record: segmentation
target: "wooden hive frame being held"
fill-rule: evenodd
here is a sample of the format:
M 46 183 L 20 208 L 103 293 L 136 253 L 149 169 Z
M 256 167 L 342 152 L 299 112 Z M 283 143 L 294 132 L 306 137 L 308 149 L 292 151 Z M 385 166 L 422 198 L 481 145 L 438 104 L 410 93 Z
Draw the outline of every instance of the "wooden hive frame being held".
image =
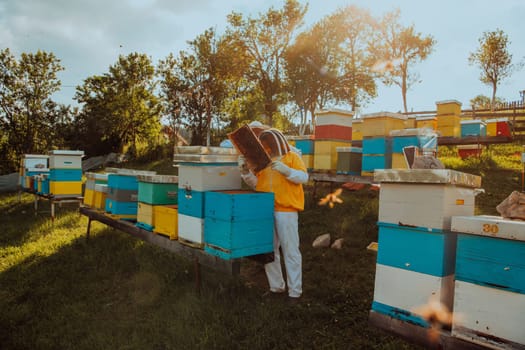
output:
M 245 125 L 227 135 L 234 146 L 245 158 L 249 169 L 255 172 L 259 172 L 265 168 L 271 163 L 271 159 L 259 140 L 255 134 L 248 125 Z

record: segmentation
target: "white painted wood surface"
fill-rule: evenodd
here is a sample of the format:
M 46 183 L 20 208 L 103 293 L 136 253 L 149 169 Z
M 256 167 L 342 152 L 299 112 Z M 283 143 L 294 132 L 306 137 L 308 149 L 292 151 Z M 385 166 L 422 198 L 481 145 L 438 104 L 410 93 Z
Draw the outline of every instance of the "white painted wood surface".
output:
M 525 346 L 525 294 L 515 293 L 461 281 L 455 281 L 454 314 L 452 329 L 452 335 L 468 339 L 472 337 L 473 332 L 466 333 L 461 327 L 511 341 Z M 484 338 L 479 335 L 478 340 L 486 342 Z
M 229 190 L 240 189 L 242 185 L 242 181 L 240 175 L 237 165 L 197 165 L 179 164 L 179 188 L 186 188 L 191 187 L 192 190 L 202 191 L 219 190 Z
M 178 213 L 178 237 L 194 243 L 201 244 L 204 242 L 203 236 L 204 228 L 204 219 L 196 217 L 185 215 Z
M 440 229 L 450 229 L 451 221 L 451 216 L 463 216 L 474 215 L 475 203 L 475 196 L 473 188 L 460 187 L 452 185 L 440 184 L 389 183 L 381 183 L 381 187 L 379 201 L 379 221 L 382 222 Z
M 380 264 L 376 264 L 376 271 L 374 293 L 374 301 L 409 311 L 428 303 L 431 298 L 435 298 L 450 310 L 453 308 L 454 282 L 454 276 L 450 275 L 443 278 L 421 273 L 406 270 Z
M 466 233 L 505 239 L 525 241 L 525 221 L 514 220 L 508 219 L 498 216 L 478 215 L 480 216 L 453 216 L 451 222 L 451 230 L 457 232 Z

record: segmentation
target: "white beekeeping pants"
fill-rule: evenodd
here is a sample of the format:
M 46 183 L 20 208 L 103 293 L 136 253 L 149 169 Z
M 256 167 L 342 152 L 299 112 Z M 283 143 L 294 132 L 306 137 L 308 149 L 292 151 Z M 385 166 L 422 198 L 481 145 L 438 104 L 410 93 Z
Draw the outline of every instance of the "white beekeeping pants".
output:
M 283 278 L 279 248 L 280 246 L 283 254 L 287 278 L 288 294 L 291 297 L 300 297 L 302 293 L 302 259 L 299 247 L 298 222 L 298 212 L 275 212 L 274 216 L 275 220 L 274 239 L 274 261 L 265 265 L 265 269 L 271 292 L 283 292 L 286 286 Z

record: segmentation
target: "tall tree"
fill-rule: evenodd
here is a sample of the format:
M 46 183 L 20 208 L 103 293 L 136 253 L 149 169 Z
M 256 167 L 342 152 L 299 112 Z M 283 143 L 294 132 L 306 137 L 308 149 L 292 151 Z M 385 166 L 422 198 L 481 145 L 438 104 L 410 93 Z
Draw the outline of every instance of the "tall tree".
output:
M 94 135 L 99 141 L 113 140 L 110 142 L 118 148 L 110 151 L 123 152 L 126 146 L 130 146 L 129 152 L 133 156 L 137 154 L 137 142 L 155 139 L 160 130 L 160 117 L 161 107 L 158 99 L 154 93 L 156 84 L 154 80 L 155 70 L 149 57 L 144 54 L 132 53 L 126 56 L 119 56 L 117 63 L 109 67 L 109 72 L 101 76 L 95 76 L 87 78 L 82 86 L 77 87 L 75 98 L 83 107 L 78 123 L 85 126 L 89 125 L 93 128 L 87 131 L 97 130 L 98 134 L 92 135 L 88 133 L 84 135 L 86 141 L 93 140 Z
M 64 69 L 60 64 L 60 60 L 50 53 L 39 50 L 35 53 L 22 53 L 18 61 L 12 54 L 9 49 L 5 49 L 0 52 L 0 129 L 4 130 L 3 134 L 5 157 L 10 160 L 9 167 L 13 169 L 13 164 L 23 153 L 45 153 L 59 141 L 60 130 L 57 126 L 59 122 L 67 120 L 68 108 L 54 102 L 51 97 L 60 89 L 61 83 L 56 74 Z
M 369 49 L 371 53 L 371 57 L 375 62 L 373 67 L 383 82 L 386 86 L 396 85 L 400 87 L 402 96 L 403 107 L 405 114 L 408 110 L 407 105 L 407 92 L 415 83 L 420 82 L 419 74 L 411 70 L 414 64 L 424 60 L 431 54 L 436 42 L 432 36 L 424 36 L 420 33 L 416 32 L 414 25 L 405 27 L 400 24 L 400 11 L 398 10 L 388 13 L 380 20 L 375 34 L 370 42 Z
M 337 91 L 336 96 L 338 100 L 346 102 L 351 106 L 351 110 L 354 111 L 363 105 L 372 98 L 376 96 L 376 85 L 375 81 L 368 49 L 368 38 L 372 35 L 374 26 L 377 24 L 368 11 L 352 5 L 342 8 L 338 16 L 342 17 L 342 28 L 344 35 L 342 62 L 343 66 L 343 74 L 341 84 L 337 86 Z
M 219 118 L 223 102 L 227 93 L 227 83 L 229 79 L 231 66 L 230 53 L 226 44 L 222 39 L 217 37 L 214 30 L 210 28 L 194 40 L 189 42 L 190 52 L 181 51 L 176 59 L 172 54 L 159 63 L 159 72 L 163 79 L 161 86 L 163 96 L 167 105 L 167 110 L 171 118 L 185 124 L 192 132 L 192 144 L 209 146 L 211 142 L 211 129 L 213 117 Z
M 507 36 L 502 30 L 498 29 L 490 32 L 484 32 L 481 38 L 479 38 L 479 48 L 469 56 L 468 60 L 470 65 L 477 65 L 481 69 L 480 78 L 480 82 L 492 86 L 491 109 L 493 111 L 496 100 L 497 88 L 500 82 L 511 75 L 515 69 L 522 67 L 522 63 L 515 65 L 512 64 L 512 54 L 509 53 L 508 48 L 510 42 Z
M 247 72 L 247 80 L 256 81 L 263 97 L 264 111 L 268 124 L 272 125 L 274 116 L 283 97 L 283 81 L 285 76 L 284 67 L 284 55 L 291 42 L 296 29 L 301 25 L 308 6 L 303 6 L 296 0 L 286 0 L 282 9 L 271 8 L 265 13 L 256 18 L 244 18 L 241 13 L 233 12 L 228 16 L 228 22 L 231 27 L 227 32 L 228 36 L 236 41 L 244 50 L 251 59 L 251 64 Z
M 338 17 L 333 15 L 322 19 L 310 29 L 298 35 L 296 39 L 286 52 L 287 90 L 293 100 L 299 108 L 301 119 L 299 133 L 304 134 L 308 113 L 311 115 L 312 122 L 315 126 L 315 110 L 323 107 L 334 95 L 334 88 L 339 81 L 341 52 L 340 46 L 344 39 L 343 31 L 341 29 L 341 22 L 338 22 Z

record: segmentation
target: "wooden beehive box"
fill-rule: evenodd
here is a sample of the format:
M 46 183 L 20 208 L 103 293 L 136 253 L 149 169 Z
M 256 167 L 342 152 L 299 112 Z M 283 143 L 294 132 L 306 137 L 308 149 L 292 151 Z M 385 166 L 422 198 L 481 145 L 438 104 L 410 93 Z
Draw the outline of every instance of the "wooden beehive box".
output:
M 274 197 L 273 193 L 269 193 L 241 190 L 236 191 L 211 191 L 206 194 L 205 205 L 206 210 L 204 226 L 204 249 L 211 254 L 225 259 L 229 259 L 271 252 L 273 251 L 273 233 Z
M 475 189 L 481 187 L 481 177 L 447 169 L 421 169 L 399 170 L 391 169 L 389 170 L 379 170 L 374 172 L 374 181 L 381 183 L 381 188 L 379 202 L 379 221 L 389 223 L 436 229 L 450 229 L 450 218 L 455 215 L 473 215 L 475 207 Z
M 518 349 L 525 348 L 525 334 L 523 325 L 525 324 L 525 265 L 523 261 L 525 254 L 525 221 L 512 220 L 494 216 L 454 216 L 452 220 L 451 230 L 458 234 L 454 304 L 454 312 L 461 316 L 453 319 L 452 332 L 454 336 L 476 342 L 491 348 Z
M 257 137 L 248 125 L 244 125 L 228 135 L 234 146 L 246 159 L 247 164 L 250 169 L 255 172 L 259 172 L 268 166 L 271 162 L 271 158 L 265 150 Z

